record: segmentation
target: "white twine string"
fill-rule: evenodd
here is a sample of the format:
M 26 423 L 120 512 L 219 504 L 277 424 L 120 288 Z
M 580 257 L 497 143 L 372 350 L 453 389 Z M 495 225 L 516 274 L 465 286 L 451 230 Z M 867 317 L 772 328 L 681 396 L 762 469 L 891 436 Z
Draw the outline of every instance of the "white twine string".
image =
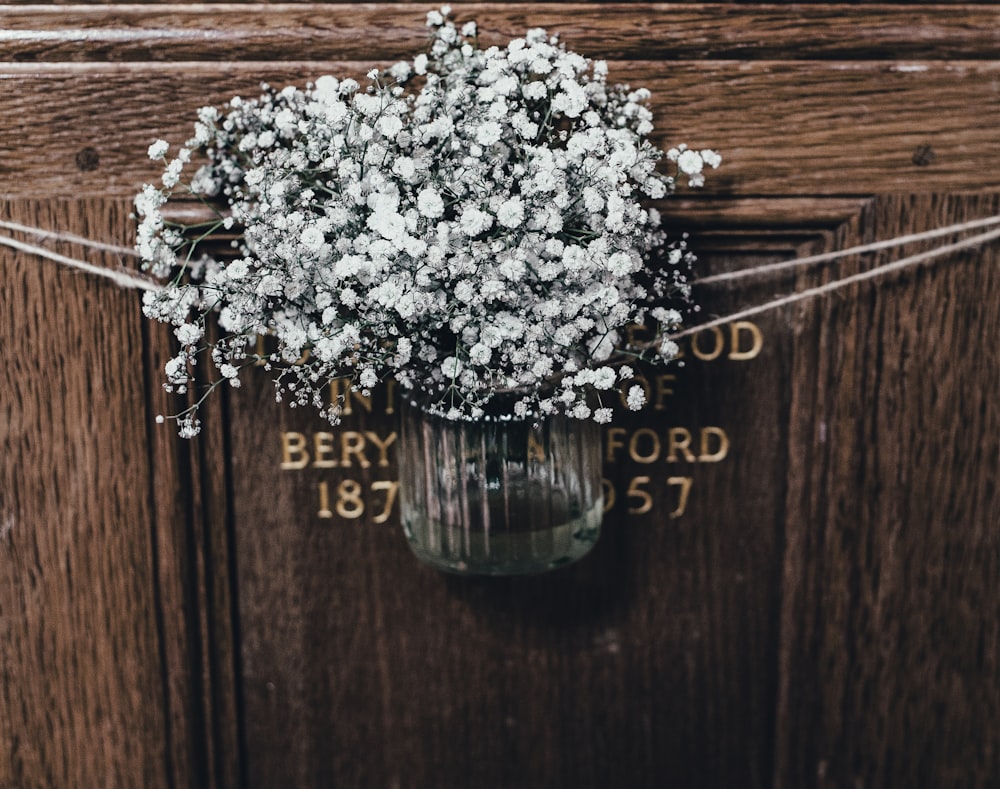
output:
M 41 257 L 71 268 L 112 280 L 121 288 L 153 291 L 160 290 L 160 285 L 150 280 L 123 270 L 114 270 L 56 253 L 46 248 L 0 235 L 0 244 L 16 250 Z M 52 232 L 0 220 L 0 227 L 58 241 L 74 243 L 90 248 L 135 256 L 135 251 L 127 248 L 93 241 L 72 234 Z
M 90 248 L 134 257 L 138 257 L 137 250 L 128 247 L 94 241 L 88 238 L 70 233 L 50 231 L 0 219 L 0 228 L 32 235 L 39 238 L 78 244 Z
M 920 253 L 815 287 L 807 289 L 689 327 L 669 335 L 669 339 L 677 339 L 709 329 L 833 292 L 847 286 L 909 268 L 927 261 L 1000 238 L 1000 228 Z M 760 276 L 783 270 L 826 262 L 851 255 L 875 251 L 971 230 L 1000 224 L 1000 216 L 992 216 L 832 252 L 809 256 L 696 279 L 693 284 L 700 285 L 730 281 L 751 276 Z M 111 280 L 122 288 L 155 291 L 162 289 L 157 283 L 123 270 L 116 271 L 62 255 L 42 247 L 0 235 L 0 245 L 40 257 Z M 0 220 L 0 228 L 62 242 L 76 243 L 90 248 L 135 256 L 135 251 L 126 247 L 102 243 L 68 233 L 49 231 Z
M 834 280 L 821 286 L 811 288 L 782 297 L 706 322 L 695 325 L 669 335 L 674 340 L 735 321 L 744 319 L 765 312 L 830 293 L 853 284 L 903 270 L 934 258 L 942 257 L 951 253 L 989 242 L 1000 237 L 1000 229 L 990 231 L 972 236 L 957 242 L 920 253 L 849 276 Z M 788 263 L 797 264 L 800 260 L 795 260 Z M 838 256 L 850 253 L 841 251 Z
M 1000 224 L 1000 216 L 993 216 L 940 227 L 926 231 L 896 237 L 886 240 L 870 243 L 841 250 L 797 258 L 790 260 L 712 275 L 693 280 L 692 284 L 702 285 L 735 280 L 749 277 L 766 275 L 789 269 L 828 262 L 855 254 L 862 254 L 967 231 Z

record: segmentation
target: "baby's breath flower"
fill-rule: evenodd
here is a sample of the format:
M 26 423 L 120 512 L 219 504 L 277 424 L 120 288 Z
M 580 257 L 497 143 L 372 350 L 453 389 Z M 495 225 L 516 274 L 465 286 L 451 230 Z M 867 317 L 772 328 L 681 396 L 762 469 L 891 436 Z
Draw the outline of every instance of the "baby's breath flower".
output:
M 502 203 L 499 207 L 497 215 L 497 220 L 500 224 L 509 229 L 514 229 L 520 226 L 524 220 L 524 205 L 520 196 L 514 195 Z
M 480 210 L 478 207 L 469 205 L 462 212 L 459 222 L 459 228 L 468 236 L 476 236 L 486 231 L 493 224 L 493 217 L 486 212 Z
M 594 409 L 593 420 L 599 424 L 607 424 L 611 422 L 613 417 L 613 409 L 606 407 Z
M 441 217 L 444 212 L 444 204 L 439 192 L 432 186 L 427 186 L 418 193 L 417 198 L 417 208 L 422 216 L 429 219 L 435 219 Z
M 721 156 L 713 150 L 705 149 L 700 152 L 700 156 L 705 164 L 714 169 L 718 168 L 721 163 Z
M 367 388 L 374 387 L 378 382 L 378 377 L 375 371 L 370 367 L 364 368 L 359 376 L 359 381 L 362 387 Z
M 594 373 L 594 377 L 591 383 L 595 389 L 602 390 L 610 389 L 614 385 L 616 378 L 615 372 L 613 368 L 604 366 L 598 369 Z
M 660 227 L 659 213 L 645 202 L 671 195 L 679 175 L 695 186 L 721 161 L 716 152 L 679 145 L 663 153 L 647 139 L 653 128 L 647 90 L 607 84 L 608 66 L 571 52 L 543 29 L 534 29 L 503 47 L 478 48 L 475 23 L 455 26 L 446 7 L 427 15 L 434 39 L 427 53 L 367 75 L 372 84 L 362 91 L 357 81 L 324 75 L 304 89 L 263 87 L 259 98 L 233 97 L 225 114 L 211 107 L 199 109 L 193 137 L 170 163 L 162 139 L 149 146 L 149 156 L 165 163 L 160 187 L 146 186 L 136 200 L 137 248 L 147 269 L 170 281 L 159 293 L 143 295 L 144 314 L 173 325 L 182 350 L 164 369 L 168 388 L 181 393 L 193 386 L 193 365 L 206 351 L 221 380 L 235 386 L 259 335 L 268 333 L 275 348 L 252 360 L 276 374 L 276 397 L 293 405 L 319 404 L 324 415 L 336 421 L 341 410 L 328 404 L 327 381 L 337 378 L 365 393 L 387 376 L 429 397 L 429 410 L 452 419 L 476 419 L 499 388 L 521 391 L 511 415 L 565 413 L 607 424 L 613 411 L 587 401 L 587 393 L 629 386 L 625 402 L 635 410 L 646 402 L 625 357 L 670 358 L 677 344 L 662 338 L 681 322 L 673 303 L 690 292 L 684 275 L 693 259 L 682 238 L 670 242 Z M 236 233 L 235 254 L 218 260 L 205 255 L 205 228 L 178 228 L 164 220 L 162 208 L 176 190 L 218 203 L 218 229 Z M 621 348 L 625 325 L 651 315 L 658 337 L 646 346 Z M 225 337 L 204 347 L 206 319 L 215 311 Z M 181 435 L 192 436 L 201 428 L 193 409 L 177 418 Z M 192 153 L 203 158 L 188 185 L 180 180 Z
M 167 141 L 160 139 L 150 145 L 148 149 L 148 157 L 153 160 L 157 160 L 163 158 L 166 154 L 169 148 L 169 145 Z
M 627 395 L 627 407 L 631 410 L 636 411 L 641 409 L 645 404 L 646 400 L 644 391 L 640 386 L 636 385 L 629 388 Z
M 199 325 L 188 323 L 184 323 L 174 329 L 174 333 L 178 340 L 182 345 L 189 346 L 200 340 L 204 333 L 204 329 Z

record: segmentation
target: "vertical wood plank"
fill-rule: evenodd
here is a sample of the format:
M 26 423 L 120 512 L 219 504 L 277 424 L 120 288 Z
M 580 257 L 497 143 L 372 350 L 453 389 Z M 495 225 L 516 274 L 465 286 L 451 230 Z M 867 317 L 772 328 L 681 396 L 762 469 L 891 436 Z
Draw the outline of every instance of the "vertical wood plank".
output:
M 207 763 L 206 785 L 218 787 L 243 786 L 244 755 L 242 749 L 243 712 L 240 685 L 239 621 L 237 607 L 237 581 L 233 539 L 231 450 L 229 441 L 227 400 L 223 395 L 204 405 L 205 426 L 199 440 L 191 445 L 192 459 L 197 474 L 192 479 L 191 500 L 195 507 L 193 523 L 198 555 L 195 570 L 197 585 L 196 599 L 200 607 L 199 628 L 203 634 L 204 646 L 200 656 L 200 669 L 204 684 L 202 692 Z
M 19 787 L 169 785 L 162 656 L 157 622 L 149 465 L 146 446 L 147 411 L 143 386 L 143 350 L 137 293 L 121 291 L 106 282 L 4 249 L 0 253 L 0 334 L 4 364 L 0 429 L 0 618 L 0 785 Z M 122 230 L 127 220 L 122 204 L 54 202 L 7 203 L 1 215 L 19 222 L 105 239 Z
M 787 539 L 782 597 L 781 673 L 776 747 L 777 787 L 991 786 L 1000 772 L 1000 609 L 995 592 L 1000 574 L 1000 502 L 995 481 L 1000 467 L 1000 409 L 996 396 L 1000 373 L 997 249 L 995 245 L 870 287 L 865 286 L 801 309 L 794 356 L 797 371 L 791 415 Z M 998 212 L 997 198 L 924 198 L 881 198 L 856 229 L 868 240 Z
M 150 463 L 154 475 L 151 486 L 155 516 L 156 589 L 159 596 L 162 645 L 167 692 L 165 701 L 171 750 L 167 765 L 168 775 L 180 785 L 231 787 L 240 785 L 240 716 L 237 681 L 236 624 L 233 607 L 226 461 L 224 403 L 217 399 L 205 405 L 205 428 L 199 442 L 180 440 L 170 426 L 153 424 L 153 414 L 172 415 L 189 405 L 186 399 L 163 391 L 163 366 L 177 345 L 168 326 L 146 322 L 143 327 L 147 342 L 145 361 Z

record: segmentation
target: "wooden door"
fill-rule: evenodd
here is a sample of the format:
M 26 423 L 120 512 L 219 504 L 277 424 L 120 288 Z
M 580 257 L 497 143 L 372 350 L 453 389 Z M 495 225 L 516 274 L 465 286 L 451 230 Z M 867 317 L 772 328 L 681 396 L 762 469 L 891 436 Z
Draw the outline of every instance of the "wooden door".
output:
M 0 786 L 774 787 L 989 787 L 1000 774 L 1000 404 L 1000 280 L 996 244 L 696 335 L 684 344 L 685 366 L 642 371 L 650 402 L 640 414 L 620 414 L 604 434 L 609 507 L 600 544 L 580 564 L 541 577 L 483 580 L 446 577 L 415 562 L 397 528 L 394 406 L 388 392 L 352 400 L 352 414 L 334 430 L 307 413 L 276 407 L 264 375 L 212 403 L 203 436 L 186 443 L 152 418 L 174 407 L 159 384 L 172 336 L 140 318 L 138 293 L 23 253 L 0 248 L 0 338 L 6 374 L 0 396 Z M 990 5 L 461 4 L 455 14 L 479 20 L 483 38 L 499 43 L 533 25 L 560 31 L 570 48 L 611 60 L 612 76 L 650 87 L 663 143 L 687 140 L 719 149 L 726 160 L 704 190 L 664 202 L 667 220 L 692 230 L 703 273 L 733 270 L 1000 213 L 999 13 Z M 0 219 L 120 245 L 134 236 L 130 197 L 157 172 L 144 153 L 152 139 L 185 140 L 197 107 L 328 72 L 359 74 L 422 46 L 424 5 L 0 6 Z M 706 315 L 718 315 L 891 260 L 891 250 L 780 276 L 699 291 Z M 110 268 L 132 262 L 115 254 L 45 241 L 56 250 Z

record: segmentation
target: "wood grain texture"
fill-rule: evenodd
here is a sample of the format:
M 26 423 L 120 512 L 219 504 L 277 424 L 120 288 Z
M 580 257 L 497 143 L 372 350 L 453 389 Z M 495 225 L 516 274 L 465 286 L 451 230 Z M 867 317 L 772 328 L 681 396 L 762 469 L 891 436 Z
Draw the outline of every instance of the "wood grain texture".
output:
M 602 3 L 597 13 L 592 4 L 560 3 L 467 3 L 455 7 L 456 20 L 476 19 L 484 45 L 500 44 L 534 26 L 556 32 L 575 50 L 594 58 L 625 60 L 741 59 L 746 60 L 995 59 L 1000 51 L 1000 11 L 994 5 L 928 6 L 869 4 L 771 5 Z M 237 60 L 276 61 L 298 59 L 305 50 L 316 60 L 368 60 L 376 51 L 379 58 L 407 58 L 424 49 L 428 40 L 423 16 L 438 4 L 383 4 L 205 5 L 173 6 L 157 14 L 142 6 L 101 6 L 64 9 L 57 6 L 0 7 L 0 41 L 6 61 L 186 61 Z
M 318 521 L 317 482 L 377 478 L 375 470 L 281 472 L 280 432 L 326 429 L 309 415 L 278 409 L 262 380 L 236 394 L 231 413 L 250 786 L 267 786 L 289 773 L 298 784 L 400 785 L 691 786 L 983 786 L 996 776 L 1000 612 L 991 594 L 1000 568 L 997 522 L 998 408 L 992 396 L 1000 377 L 996 338 L 996 258 L 993 250 L 769 316 L 761 322 L 766 351 L 752 362 L 689 362 L 664 412 L 617 418 L 614 427 L 627 431 L 721 423 L 734 447 L 726 461 L 695 469 L 690 511 L 674 522 L 663 517 L 673 503 L 656 487 L 656 516 L 629 516 L 622 500 L 608 516 L 599 548 L 579 565 L 547 577 L 506 581 L 448 579 L 413 564 L 399 535 L 369 519 Z M 997 212 L 997 198 L 944 199 L 876 199 L 828 240 L 838 247 Z M 638 473 L 657 479 L 687 470 L 685 464 L 628 462 L 619 448 L 605 474 L 619 489 Z M 713 313 L 758 300 L 777 284 L 769 281 L 714 296 L 706 305 Z M 342 429 L 390 429 L 392 419 L 364 417 Z M 709 259 L 713 269 L 751 265 L 761 257 Z M 256 493 L 278 474 L 277 498 L 262 506 Z
M 327 429 L 307 412 L 278 408 L 263 375 L 210 404 L 201 439 L 183 443 L 151 416 L 179 408 L 159 387 L 171 332 L 140 320 L 137 296 L 40 261 L 0 252 L 0 335 L 5 363 L 0 438 L 0 786 L 667 787 L 991 787 L 1000 773 L 1000 537 L 1000 455 L 998 253 L 995 247 L 760 318 L 764 352 L 753 360 L 688 358 L 658 408 L 619 417 L 606 434 L 607 476 L 617 495 L 596 551 L 572 568 L 538 578 L 475 581 L 442 576 L 415 563 L 392 517 L 376 518 L 381 498 L 369 496 L 362 518 L 318 518 L 318 486 L 394 479 L 395 464 L 358 467 L 282 471 L 280 432 Z M 702 271 L 716 272 L 998 212 L 998 8 L 984 4 L 713 4 L 461 3 L 497 42 L 534 23 L 561 30 L 567 45 L 612 60 L 612 76 L 652 87 L 662 139 L 716 146 L 726 159 L 703 193 L 684 192 L 662 206 L 668 222 L 693 229 Z M 255 91 L 260 79 L 297 84 L 330 70 L 358 74 L 422 45 L 424 4 L 0 5 L 0 191 L 3 216 L 113 241 L 131 238 L 128 199 L 158 172 L 144 154 L 153 138 L 185 139 L 197 107 Z M 882 260 L 873 258 L 701 294 L 706 315 L 716 314 Z M 732 446 L 720 462 L 666 461 L 663 451 L 671 428 L 723 427 Z M 345 429 L 387 438 L 394 417 L 356 409 Z M 686 514 L 670 519 L 676 493 L 664 481 L 685 473 L 694 480 Z M 656 505 L 649 514 L 629 514 L 638 477 Z
M 982 164 L 999 158 L 995 128 L 1000 115 L 1000 96 L 996 90 L 997 10 L 991 6 L 968 6 L 958 15 L 953 8 L 885 6 L 640 6 L 621 4 L 588 11 L 593 6 L 488 4 L 464 7 L 483 21 L 484 38 L 506 39 L 533 23 L 563 28 L 565 41 L 584 52 L 615 59 L 612 77 L 651 87 L 664 145 L 685 140 L 724 149 L 725 167 L 712 186 L 714 195 L 839 195 L 894 191 L 993 188 L 995 170 Z M 326 72 L 362 75 L 377 56 L 385 63 L 423 47 L 422 6 L 304 6 L 178 6 L 159 16 L 142 7 L 10 8 L 0 10 L 7 61 L 81 59 L 80 64 L 8 62 L 0 66 L 11 110 L 0 118 L 0 183 L 9 194 L 43 193 L 71 187 L 79 195 L 133 194 L 141 180 L 157 177 L 144 155 L 149 143 L 160 135 L 178 144 L 189 136 L 195 109 L 206 103 L 223 104 L 232 94 L 254 95 L 261 80 L 295 85 Z M 139 62 L 187 58 L 181 71 L 171 63 Z M 310 52 L 312 61 L 280 62 Z
M 796 318 L 792 402 L 789 414 L 790 458 L 782 597 L 781 684 L 778 705 L 776 786 L 993 786 L 1000 769 L 1000 610 L 994 590 L 1000 571 L 1000 500 L 995 483 L 1000 464 L 1000 408 L 994 395 L 1000 380 L 1000 356 L 996 341 L 1000 325 L 998 250 L 995 245 L 870 288 L 862 287 L 839 298 L 802 308 Z M 835 241 L 839 244 L 875 239 L 998 212 L 995 197 L 963 199 L 903 198 L 879 200 Z
M 162 634 L 158 629 L 147 430 L 150 417 L 143 388 L 143 348 L 138 296 L 89 277 L 4 249 L 0 251 L 0 322 L 4 361 L 0 424 L 0 665 L 0 785 L 12 787 L 95 786 L 168 786 L 168 726 L 164 714 Z M 97 237 L 125 227 L 127 215 L 121 204 L 36 202 L 3 204 L 3 218 Z M 116 265 L 105 256 L 96 262 Z
M 613 64 L 613 77 L 647 85 L 654 93 L 653 109 L 661 124 L 656 138 L 667 146 L 685 141 L 722 150 L 725 167 L 711 176 L 713 195 L 836 196 L 877 192 L 992 189 L 998 184 L 997 170 L 985 165 L 1000 158 L 1000 143 L 995 132 L 1000 112 L 1000 93 L 993 88 L 1000 74 L 998 61 L 967 61 L 904 66 L 885 62 L 833 63 L 827 62 L 673 62 L 667 72 L 659 62 Z M 187 64 L 181 72 L 172 64 L 1 65 L 9 111 L 0 116 L 0 188 L 11 194 L 134 195 L 143 180 L 159 177 L 144 153 L 151 141 L 161 136 L 177 144 L 190 137 L 196 108 L 207 103 L 221 104 L 234 94 L 255 95 L 260 80 L 300 84 L 323 73 L 361 73 L 364 64 L 310 63 L 289 64 Z M 929 165 L 914 156 L 925 146 L 935 154 Z
M 169 428 L 149 422 L 149 456 L 154 475 L 151 488 L 155 512 L 156 590 L 159 596 L 164 680 L 166 684 L 165 711 L 169 725 L 171 748 L 166 773 L 175 786 L 231 787 L 240 785 L 239 703 L 236 675 L 238 669 L 230 553 L 226 464 L 218 459 L 227 457 L 223 436 L 225 420 L 221 402 L 206 403 L 206 428 L 199 442 L 180 441 Z M 183 398 L 163 392 L 163 365 L 172 354 L 175 342 L 168 327 L 151 323 L 144 324 L 146 352 L 144 361 L 146 397 L 151 414 L 175 414 L 190 404 Z
M 89 0 L 69 2 L 59 0 L 43 5 L 34 0 L 13 0 L 6 5 L 22 7 L 40 8 L 50 5 L 69 9 L 75 6 L 94 7 L 114 6 L 126 9 L 131 6 L 146 7 L 150 13 L 161 13 L 178 8 L 187 11 L 204 5 L 229 6 L 271 12 L 286 7 L 319 7 L 335 9 L 339 7 L 369 5 L 358 3 L 354 0 L 275 0 L 235 0 L 231 2 L 207 4 L 196 0 L 145 0 L 122 2 L 109 2 L 105 0 Z M 876 3 L 869 0 L 845 0 L 839 3 L 832 3 L 827 0 L 775 0 L 770 3 L 763 4 L 753 0 L 735 0 L 724 5 L 753 7 L 790 6 L 807 8 L 811 6 L 871 7 L 904 6 L 916 9 L 927 7 L 961 7 L 980 5 L 966 3 L 961 0 L 886 0 Z M 569 7 L 578 6 L 593 11 L 595 5 L 606 5 L 606 0 L 556 0 L 542 5 L 563 5 Z M 402 0 L 392 4 L 379 4 L 396 6 L 404 10 L 408 8 L 433 8 L 441 5 L 418 0 Z M 487 4 L 474 0 L 458 0 L 449 4 L 455 8 L 491 6 L 498 6 L 502 3 Z M 695 7 L 709 5 L 699 0 L 679 0 L 675 5 L 681 8 L 691 6 Z M 663 3 L 635 2 L 634 6 L 644 12 Z M 511 2 L 512 6 L 519 3 Z
M 377 525 L 370 509 L 359 519 L 318 519 L 317 484 L 327 481 L 334 501 L 341 480 L 396 479 L 395 455 L 390 468 L 281 470 L 281 432 L 330 430 L 310 414 L 277 407 L 262 375 L 231 395 L 233 471 L 249 785 L 372 786 L 769 786 L 776 677 L 780 515 L 784 488 L 769 482 L 783 474 L 782 443 L 771 434 L 781 417 L 783 376 L 755 376 L 782 366 L 788 349 L 768 333 L 767 357 L 738 371 L 736 361 L 695 372 L 671 400 L 669 410 L 616 421 L 620 428 L 696 426 L 721 419 L 742 459 L 699 470 L 688 517 L 667 522 L 666 476 L 683 472 L 683 464 L 636 464 L 619 450 L 607 476 L 622 489 L 595 551 L 575 567 L 537 578 L 475 580 L 446 577 L 415 562 L 399 530 L 397 516 Z M 624 488 L 634 474 L 650 474 L 658 510 L 644 518 L 627 516 Z M 393 418 L 355 414 L 332 433 L 392 430 Z M 761 405 L 750 420 L 731 418 L 747 400 Z M 753 493 L 721 500 L 733 488 Z
M 223 495 L 218 494 L 225 468 L 192 456 L 195 447 L 153 424 L 154 413 L 174 413 L 180 405 L 163 393 L 161 371 L 171 345 L 170 331 L 141 319 L 138 297 L 91 276 L 61 270 L 55 263 L 4 250 L 4 347 L 10 356 L 3 399 L 4 476 L 0 491 L 3 514 L 4 585 L 0 594 L 0 623 L 3 627 L 0 786 L 236 786 L 238 770 L 238 719 Z M 17 222 L 77 233 L 107 243 L 128 243 L 134 233 L 127 201 L 49 201 L 5 202 L 2 216 Z M 63 243 L 58 250 L 108 267 L 123 262 Z M 202 504 L 205 485 L 210 487 L 212 505 Z

